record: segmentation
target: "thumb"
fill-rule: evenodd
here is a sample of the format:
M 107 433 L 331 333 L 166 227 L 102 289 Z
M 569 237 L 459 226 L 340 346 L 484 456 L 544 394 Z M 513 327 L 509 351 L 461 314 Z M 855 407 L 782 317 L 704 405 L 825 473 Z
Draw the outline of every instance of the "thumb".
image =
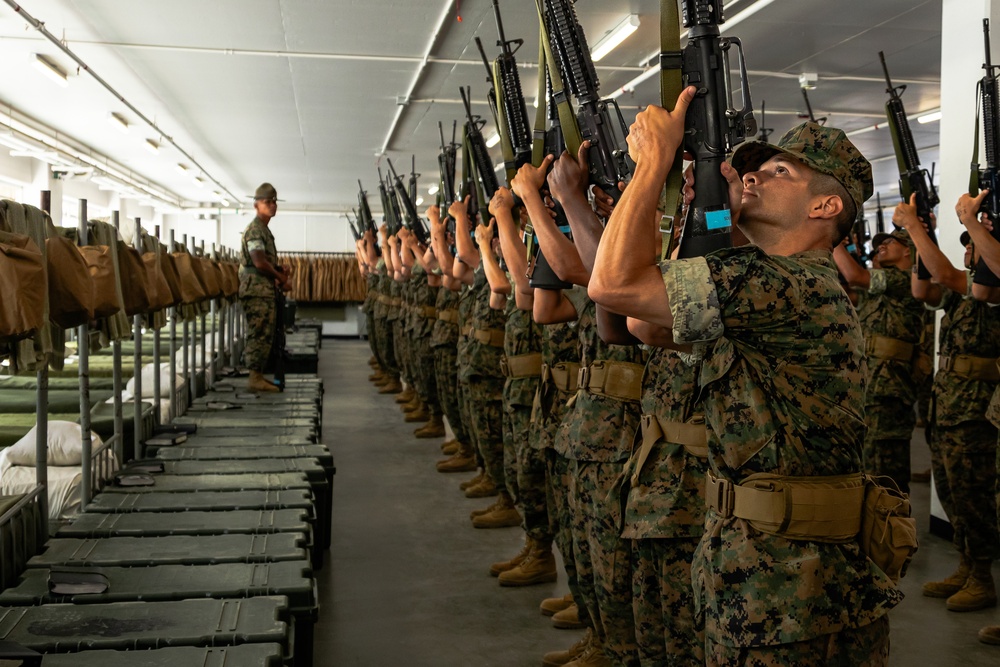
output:
M 695 96 L 697 89 L 693 86 L 688 86 L 680 93 L 675 106 L 671 113 L 674 114 L 685 114 Z
M 539 170 L 543 172 L 547 172 L 549 168 L 554 161 L 555 160 L 555 156 L 551 154 L 545 156 L 542 162 L 539 166 Z
M 916 206 L 916 201 L 917 193 L 913 192 L 909 198 L 909 205 L 914 206 Z
M 586 140 L 581 143 L 578 149 L 576 159 L 578 164 L 583 165 L 588 164 L 588 159 L 587 154 L 591 145 L 590 140 Z
M 466 195 L 463 201 L 464 205 L 468 205 L 471 199 L 471 195 Z

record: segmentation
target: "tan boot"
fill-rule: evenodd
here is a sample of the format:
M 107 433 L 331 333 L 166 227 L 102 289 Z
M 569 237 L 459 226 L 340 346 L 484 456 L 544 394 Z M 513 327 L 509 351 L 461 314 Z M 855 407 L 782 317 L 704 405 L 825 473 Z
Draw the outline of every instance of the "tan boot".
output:
M 948 610 L 958 612 L 973 611 L 995 607 L 997 603 L 997 594 L 991 571 L 992 561 L 988 559 L 976 559 L 973 564 L 972 570 L 962 589 L 948 598 L 946 605 Z
M 461 445 L 459 451 L 450 458 L 439 461 L 436 465 L 437 471 L 442 473 L 465 472 L 476 471 L 478 467 L 471 447 L 467 445 Z
M 539 609 L 541 614 L 547 616 L 551 616 L 566 609 L 574 604 L 573 598 L 572 594 L 567 594 L 561 597 L 543 599 Z
M 470 520 L 474 520 L 476 517 L 484 515 L 494 511 L 498 508 L 499 499 L 498 499 L 488 506 L 482 509 L 477 509 L 470 512 Z
M 565 609 L 552 615 L 552 623 L 555 628 L 562 629 L 579 629 L 586 626 L 580 621 L 579 614 L 579 607 L 574 603 Z
M 981 642 L 992 645 L 1000 645 L 1000 625 L 985 626 L 978 632 L 978 637 Z
M 445 429 L 441 415 L 431 415 L 431 417 L 425 425 L 415 430 L 414 434 L 416 438 L 422 439 L 442 437 L 445 435 Z
M 405 413 L 409 413 L 418 410 L 423 406 L 422 402 L 418 396 L 414 395 L 410 400 L 404 403 L 400 404 L 400 409 Z
M 399 404 L 405 404 L 411 402 L 415 397 L 415 393 L 412 388 L 409 386 L 405 389 L 394 398 L 395 402 Z
M 375 356 L 373 354 L 368 361 L 368 364 L 373 368 L 379 368 L 379 364 Z
M 474 477 L 461 483 L 459 486 L 460 490 L 464 491 L 470 488 L 479 484 L 486 476 L 485 470 L 480 470 L 478 474 Z
M 390 378 L 390 381 L 384 384 L 378 391 L 379 394 L 397 394 L 403 391 L 402 386 L 398 380 L 394 378 Z
M 419 409 L 405 414 L 404 421 L 408 423 L 422 422 L 426 422 L 430 419 L 430 415 L 424 406 L 422 404 Z
M 505 492 L 501 492 L 498 502 L 498 507 L 491 512 L 475 517 L 472 521 L 474 527 L 480 529 L 486 529 L 516 527 L 521 525 L 521 517 L 516 509 L 510 496 Z
M 497 488 L 492 480 L 488 475 L 484 475 L 484 478 L 477 484 L 466 489 L 464 495 L 468 498 L 483 498 L 496 496 L 498 492 Z
M 592 631 L 588 628 L 584 636 L 575 644 L 566 650 L 546 653 L 543 657 L 543 667 L 561 667 L 581 656 L 589 646 L 592 640 Z
M 595 641 L 591 641 L 583 653 L 571 662 L 566 663 L 566 667 L 614 667 L 614 664 L 605 654 L 602 647 Z
M 369 381 L 376 383 L 380 382 L 385 376 L 380 370 L 376 370 L 373 374 L 368 377 Z
M 263 392 L 278 392 L 279 388 L 263 377 L 261 373 L 257 371 L 250 371 L 250 373 L 247 387 L 250 392 L 258 393 Z
M 557 578 L 556 562 L 550 543 L 543 543 L 532 540 L 532 548 L 528 555 L 518 565 L 503 572 L 499 576 L 499 585 L 504 586 L 527 586 L 555 582 Z
M 449 456 L 457 452 L 459 448 L 459 444 L 457 440 L 453 439 L 446 442 L 441 445 L 441 449 L 442 453 Z
M 941 581 L 925 583 L 922 588 L 922 592 L 924 596 L 936 598 L 948 598 L 962 589 L 971 572 L 972 560 L 963 554 L 960 558 L 960 563 L 956 571 Z
M 501 574 L 513 569 L 520 565 L 532 550 L 534 546 L 532 538 L 526 537 L 524 544 L 520 552 L 510 559 L 492 564 L 489 571 L 491 576 L 497 577 Z

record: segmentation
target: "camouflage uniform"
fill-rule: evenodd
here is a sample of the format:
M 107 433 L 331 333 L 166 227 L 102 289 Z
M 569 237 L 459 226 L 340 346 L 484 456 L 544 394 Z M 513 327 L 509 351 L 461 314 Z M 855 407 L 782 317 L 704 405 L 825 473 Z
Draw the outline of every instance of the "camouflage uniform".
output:
M 376 273 L 369 273 L 366 277 L 366 295 L 362 307 L 362 311 L 365 315 L 369 345 L 380 367 L 384 367 L 377 344 L 375 334 L 375 319 L 374 315 L 377 298 L 377 287 L 379 278 Z
M 635 665 L 638 653 L 635 641 L 629 561 L 631 543 L 621 538 L 621 508 L 619 503 L 607 500 L 621 474 L 622 464 L 629 456 L 639 419 L 638 383 L 641 379 L 642 351 L 636 346 L 607 345 L 597 336 L 596 305 L 588 298 L 579 313 L 578 328 L 580 339 L 581 365 L 593 372 L 602 361 L 632 364 L 636 391 L 633 399 L 607 395 L 599 387 L 580 388 L 570 400 L 553 444 L 556 451 L 570 462 L 570 480 L 569 499 L 574 555 L 581 598 L 576 600 L 578 606 L 586 606 L 596 635 L 607 656 L 617 664 Z
M 945 313 L 941 323 L 940 352 L 943 366 L 935 376 L 932 404 L 934 408 L 930 444 L 936 492 L 954 528 L 953 543 L 960 553 L 974 560 L 999 558 L 1000 554 L 995 494 L 996 490 L 997 416 L 998 400 L 992 400 L 998 387 L 997 381 L 970 378 L 950 367 L 959 354 L 995 360 L 1000 354 L 1000 311 L 971 297 L 969 291 L 965 296 L 944 289 L 944 295 L 940 307 Z M 995 418 L 992 425 L 986 416 Z
M 472 314 L 476 304 L 476 291 L 473 286 L 463 284 L 459 292 L 458 319 L 459 337 L 457 347 L 457 374 L 459 386 L 459 406 L 464 429 L 470 438 L 466 444 L 470 446 L 477 460 L 477 464 L 482 468 L 483 462 L 480 454 L 473 423 L 472 408 L 473 402 L 470 396 L 470 387 L 467 379 L 472 362 L 471 353 L 471 344 Z
M 393 381 L 398 381 L 400 373 L 396 358 L 392 323 L 389 319 L 390 309 L 389 301 L 393 279 L 388 275 L 384 260 L 380 259 L 377 266 L 378 276 L 378 293 L 373 307 L 374 333 L 376 340 L 376 346 L 379 351 L 378 356 L 383 370 Z
M 430 285 L 425 270 L 419 265 L 413 269 L 411 281 L 413 285 L 413 309 L 411 339 L 413 354 L 412 362 L 415 369 L 416 388 L 421 399 L 432 417 L 443 413 L 439 402 L 435 366 L 435 358 L 431 345 L 431 339 L 436 321 L 436 303 L 439 287 Z
M 662 270 L 674 320 L 673 340 L 694 346 L 685 357 L 696 364 L 706 418 L 711 473 L 736 485 L 755 473 L 813 477 L 855 474 L 862 470 L 863 413 L 867 371 L 862 333 L 855 312 L 838 281 L 830 251 L 814 250 L 785 257 L 767 255 L 753 246 L 715 252 L 706 257 L 664 262 Z M 849 651 L 849 664 L 886 664 L 879 657 L 887 648 L 887 621 L 882 618 L 903 596 L 855 543 L 831 543 L 764 534 L 737 516 L 724 516 L 710 506 L 704 534 L 692 565 L 696 609 L 704 618 L 708 664 L 824 664 L 823 659 L 784 661 L 789 656 L 816 655 L 816 651 Z M 844 631 L 874 625 L 858 633 Z M 853 642 L 856 634 L 864 635 L 856 647 Z
M 891 477 L 903 491 L 908 491 L 910 475 L 910 442 L 916 421 L 914 406 L 919 382 L 914 376 L 915 357 L 924 329 L 924 307 L 912 297 L 909 273 L 895 268 L 872 269 L 868 296 L 858 314 L 865 335 L 868 354 L 868 389 L 865 399 L 865 418 L 867 429 L 864 448 L 864 465 L 867 472 Z M 914 355 L 907 361 L 876 357 L 872 351 L 877 335 L 915 346 Z
M 406 339 L 403 303 L 402 284 L 390 276 L 388 284 L 388 297 L 390 302 L 387 307 L 387 321 L 392 333 L 392 346 L 396 367 L 400 376 L 408 385 L 411 381 L 406 363 L 408 340 Z
M 438 395 L 438 401 L 456 439 L 462 443 L 469 443 L 468 436 L 459 406 L 459 394 L 457 356 L 457 349 L 459 336 L 457 323 L 440 318 L 451 316 L 452 311 L 456 311 L 457 317 L 458 293 L 442 286 L 438 291 L 435 304 L 437 315 L 430 338 L 430 344 L 434 359 L 435 383 Z
M 522 517 L 524 530 L 529 537 L 542 542 L 551 542 L 552 538 L 546 502 L 546 487 L 543 476 L 539 481 L 522 475 L 522 465 L 529 470 L 538 469 L 544 470 L 544 461 L 538 449 L 530 444 L 530 424 L 533 401 L 539 385 L 539 376 L 507 377 L 503 389 L 503 457 L 506 488 Z M 504 356 L 506 360 L 520 355 L 541 354 L 541 329 L 532 321 L 531 312 L 519 309 L 512 297 L 508 301 L 504 341 Z
M 705 528 L 705 481 L 707 461 L 703 453 L 662 438 L 655 440 L 644 459 L 641 446 L 636 448 L 623 470 L 621 498 L 624 508 L 622 538 L 632 539 L 632 604 L 640 663 L 646 666 L 703 664 L 704 660 L 704 632 L 696 623 L 691 578 L 691 560 Z M 704 424 L 704 417 L 697 399 L 696 366 L 685 364 L 677 352 L 654 347 L 647 363 L 643 379 L 642 411 L 644 425 L 654 417 L 661 422 Z
M 256 216 L 243 232 L 241 248 L 241 257 L 239 297 L 245 314 L 247 323 L 244 359 L 247 367 L 252 371 L 263 372 L 271 351 L 275 334 L 276 318 L 276 306 L 274 280 L 258 272 L 249 253 L 256 251 L 263 251 L 268 262 L 276 266 L 278 262 L 273 234 Z
M 477 449 L 483 461 L 484 468 L 499 490 L 505 490 L 505 479 L 503 455 L 503 407 L 502 403 L 504 379 L 501 373 L 500 360 L 503 350 L 503 340 L 499 346 L 476 338 L 476 332 L 504 332 L 505 322 L 504 312 L 489 307 L 491 291 L 482 266 L 475 272 L 475 281 L 472 289 L 474 302 L 469 321 L 474 330 L 469 333 L 468 351 L 469 365 L 461 371 L 459 379 L 468 385 L 468 395 L 471 401 L 469 410 Z

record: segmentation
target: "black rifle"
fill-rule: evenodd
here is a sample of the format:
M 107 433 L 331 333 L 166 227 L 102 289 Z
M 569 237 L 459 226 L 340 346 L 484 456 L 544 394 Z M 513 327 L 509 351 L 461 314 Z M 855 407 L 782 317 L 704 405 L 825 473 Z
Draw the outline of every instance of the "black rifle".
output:
M 679 251 L 680 258 L 700 256 L 730 245 L 731 219 L 728 184 L 721 174 L 721 165 L 734 147 L 757 132 L 757 124 L 753 115 L 742 44 L 737 37 L 721 37 L 719 26 L 725 20 L 722 0 L 683 0 L 681 5 L 683 25 L 689 30 L 688 41 L 681 53 L 682 77 L 685 86 L 694 85 L 699 89 L 687 112 L 683 148 L 695 158 L 694 172 L 697 185 L 694 199 L 690 204 Z M 736 47 L 741 77 L 741 109 L 734 108 L 730 77 L 729 54 L 732 46 Z
M 916 213 L 927 227 L 931 241 L 937 244 L 936 236 L 932 227 L 931 213 L 940 201 L 931 177 L 927 170 L 921 168 L 919 159 L 901 97 L 906 88 L 905 84 L 900 86 L 893 86 L 888 71 L 883 52 L 878 52 L 885 76 L 889 98 L 885 107 L 899 173 L 900 194 L 905 203 L 909 203 L 912 194 L 916 194 Z M 926 280 L 932 276 L 922 262 L 918 260 L 918 278 Z
M 392 236 L 398 233 L 400 226 L 400 218 L 398 212 L 398 204 L 395 200 L 391 184 L 387 188 L 387 185 L 380 168 L 378 168 L 379 180 L 379 192 L 383 210 L 383 216 L 385 224 L 387 228 L 387 236 Z
M 803 87 L 801 89 L 806 106 L 807 114 L 809 121 L 824 125 L 827 119 L 826 117 L 821 117 L 817 119 L 814 114 L 808 95 L 807 88 Z
M 976 195 L 976 189 L 989 189 L 989 193 L 982 202 L 980 212 L 986 213 L 993 224 L 992 236 L 1000 241 L 1000 142 L 1000 91 L 998 85 L 997 66 L 992 65 L 990 53 L 989 20 L 985 18 L 983 22 L 985 48 L 984 75 L 978 85 L 978 93 L 982 101 L 983 132 L 986 158 L 985 168 L 980 169 L 978 162 L 978 145 L 973 160 L 973 178 L 970 182 L 970 194 Z M 1000 286 L 1000 279 L 988 267 L 981 258 L 976 267 L 974 282 L 991 287 Z
M 350 216 L 345 214 L 351 230 L 352 235 L 356 242 L 361 240 L 361 235 L 353 221 L 351 220 Z M 357 219 L 357 213 L 355 209 L 354 214 Z
M 876 193 L 877 206 L 876 213 L 876 234 L 881 234 L 885 233 L 885 223 L 883 210 L 880 201 L 880 195 Z
M 859 210 L 849 238 L 848 250 L 859 264 L 866 265 L 867 256 L 865 247 L 870 238 L 867 219 L 865 218 L 863 210 Z
M 495 64 L 502 89 L 501 98 L 497 100 L 498 109 L 503 115 L 510 144 L 513 150 L 513 165 L 507 164 L 508 172 L 530 162 L 532 155 L 531 135 L 532 131 L 528 118 L 527 109 L 514 54 L 523 44 L 524 39 L 507 40 L 504 32 L 498 0 L 493 0 L 493 5 L 498 34 L 497 44 L 502 51 L 496 59 Z M 482 48 L 477 39 L 481 53 Z
M 363 235 L 368 232 L 372 234 L 374 248 L 376 255 L 381 257 L 381 251 L 378 241 L 378 234 L 368 202 L 367 194 L 359 178 L 358 182 L 359 188 L 358 202 L 359 206 L 357 216 L 360 234 Z
M 579 23 L 572 0 L 544 0 L 545 19 L 552 53 L 557 62 L 564 81 L 579 105 L 576 115 L 582 139 L 591 143 L 588 153 L 590 182 L 597 185 L 617 202 L 621 195 L 617 183 L 630 181 L 634 165 L 628 155 L 627 138 L 628 128 L 615 99 L 601 99 L 599 90 L 600 84 L 583 29 Z
M 396 172 L 391 160 L 387 158 L 391 181 L 394 191 L 394 196 L 390 192 L 390 205 L 395 204 L 394 213 L 406 228 L 414 234 L 419 243 L 426 246 L 429 241 L 429 235 L 422 219 L 420 218 L 410 190 L 415 190 L 416 184 L 416 175 L 411 177 L 412 188 L 407 188 L 402 179 Z
M 769 128 L 765 127 L 766 123 L 765 108 L 766 102 L 762 99 L 761 106 L 761 119 L 758 137 L 757 138 L 758 141 L 769 142 L 769 137 L 773 132 L 773 128 Z
M 486 207 L 492 198 L 499 186 L 495 171 L 481 131 L 485 124 L 484 120 L 472 113 L 469 91 L 463 87 L 460 91 L 467 116 L 466 131 L 472 159 L 482 185 L 486 202 L 480 202 L 480 206 Z M 488 223 L 488 208 L 482 212 L 483 224 Z M 470 194 L 467 183 L 465 194 Z
M 454 140 L 458 121 L 453 121 L 452 143 L 446 143 L 443 131 L 443 125 L 439 121 L 439 132 L 441 140 L 441 151 L 438 157 L 440 182 L 440 193 L 443 200 L 439 205 L 444 208 L 441 215 L 447 215 L 447 207 L 456 201 L 455 174 L 457 159 L 457 145 Z

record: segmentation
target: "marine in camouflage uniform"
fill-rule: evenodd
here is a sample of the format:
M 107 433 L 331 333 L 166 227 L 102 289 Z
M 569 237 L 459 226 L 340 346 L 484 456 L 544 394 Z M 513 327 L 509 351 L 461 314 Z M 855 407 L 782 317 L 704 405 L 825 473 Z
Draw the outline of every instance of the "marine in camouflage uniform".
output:
M 267 225 L 263 223 L 259 217 L 255 217 L 243 232 L 241 247 L 241 257 L 239 297 L 247 322 L 244 358 L 246 365 L 251 371 L 259 373 L 263 372 L 269 358 L 273 343 L 276 323 L 276 305 L 274 279 L 259 272 L 255 267 L 251 256 L 251 252 L 260 251 L 264 252 L 267 260 L 274 266 L 279 266 L 273 235 Z
M 436 303 L 439 287 L 430 285 L 426 271 L 419 265 L 413 269 L 411 280 L 413 284 L 413 307 L 411 338 L 412 359 L 417 391 L 422 402 L 428 413 L 428 418 L 433 421 L 441 418 L 442 410 L 438 397 L 437 380 L 435 369 L 435 359 L 431 344 L 431 338 L 437 318 Z
M 384 366 L 380 356 L 374 332 L 375 328 L 375 320 L 374 316 L 375 306 L 377 299 L 377 287 L 379 278 L 373 269 L 365 276 L 366 286 L 366 295 L 362 307 L 362 311 L 365 316 L 369 344 L 373 355 L 378 363 L 380 369 Z
M 628 459 L 639 421 L 643 354 L 637 345 L 607 345 L 598 336 L 595 304 L 587 298 L 579 312 L 578 327 L 581 362 L 578 391 L 570 399 L 553 444 L 555 451 L 569 462 L 569 507 L 574 554 L 580 597 L 576 603 L 587 608 L 587 614 L 593 621 L 594 640 L 615 664 L 633 665 L 637 660 L 637 647 L 635 642 L 629 561 L 631 544 L 621 538 L 621 505 L 607 500 L 620 476 L 623 462 Z
M 865 470 L 870 473 L 890 476 L 904 493 L 909 490 L 910 472 L 910 442 L 916 423 L 915 404 L 921 377 L 915 375 L 915 367 L 925 326 L 925 309 L 912 295 L 907 262 L 900 268 L 885 265 L 883 252 L 880 248 L 881 269 L 871 269 L 866 299 L 857 313 L 865 335 L 868 358 L 868 389 L 865 398 L 865 417 L 867 428 L 864 451 Z M 909 251 L 913 246 L 905 230 L 896 230 L 890 235 L 876 235 L 872 245 L 878 248 L 884 243 L 901 243 Z
M 704 664 L 704 633 L 696 618 L 691 580 L 691 561 L 704 530 L 707 457 L 707 437 L 702 410 L 697 399 L 696 366 L 684 363 L 677 351 L 653 347 L 646 365 L 642 383 L 642 427 L 636 439 L 638 445 L 624 468 L 620 495 L 624 508 L 622 537 L 631 541 L 632 604 L 639 661 L 644 667 Z
M 443 286 L 438 290 L 435 303 L 436 319 L 433 326 L 430 342 L 434 358 L 434 366 L 438 399 L 456 439 L 460 443 L 469 443 L 469 437 L 462 419 L 459 404 L 457 350 L 459 334 L 458 327 L 458 292 Z
M 379 351 L 378 357 L 382 366 L 383 373 L 389 377 L 390 383 L 399 384 L 400 373 L 394 348 L 394 332 L 392 324 L 389 318 L 390 313 L 391 285 L 393 278 L 389 275 L 384 259 L 380 259 L 377 266 L 378 278 L 378 291 L 373 310 L 376 344 Z

